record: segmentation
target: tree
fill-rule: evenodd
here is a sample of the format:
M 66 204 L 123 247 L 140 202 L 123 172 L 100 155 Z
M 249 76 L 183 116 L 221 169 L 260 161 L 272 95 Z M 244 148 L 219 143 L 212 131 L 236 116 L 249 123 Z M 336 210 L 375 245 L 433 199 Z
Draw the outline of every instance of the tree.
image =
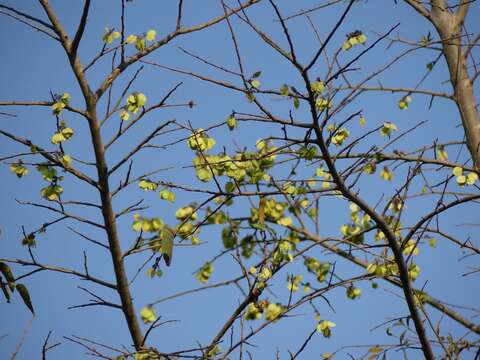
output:
M 41 68 L 56 91 L 41 85 L 33 93 L 49 100 L 2 100 L 2 136 L 10 141 L 1 160 L 22 186 L 4 193 L 7 202 L 16 197 L 22 216 L 8 214 L 2 230 L 8 242 L 0 258 L 0 285 L 7 302 L 4 311 L 22 302 L 42 319 L 35 299 L 74 289 L 75 282 L 47 278 L 55 284 L 46 289 L 44 272 L 62 273 L 83 281 L 78 292 L 57 297 L 81 315 L 68 315 L 53 306 L 41 310 L 76 318 L 80 325 L 70 324 L 57 337 L 99 358 L 144 359 L 273 357 L 306 358 L 395 358 L 400 351 L 406 358 L 453 359 L 478 353 L 480 326 L 475 323 L 474 294 L 478 293 L 476 256 L 480 253 L 473 229 L 478 226 L 480 121 L 473 86 L 478 74 L 476 56 L 480 35 L 472 35 L 467 16 L 479 8 L 475 1 L 385 2 L 342 1 L 285 3 L 263 0 L 213 2 L 204 8 L 181 0 L 153 6 L 141 1 L 108 3 L 118 12 L 104 18 L 111 10 L 86 0 L 74 25 L 65 20 L 68 5 L 40 0 L 37 9 L 0 5 L 0 13 L 40 33 L 35 40 L 54 44 Z M 53 357 L 72 353 L 74 346 L 55 347 L 49 331 L 42 346 L 30 353 Z M 368 22 L 360 21 L 370 12 L 396 12 L 420 22 L 411 28 L 395 24 L 395 16 L 374 17 Z M 19 224 L 24 255 L 20 256 L 14 239 Z M 279 337 L 279 328 L 292 340 L 272 342 L 269 333 Z M 339 342 L 334 339 L 351 327 L 359 330 Z M 33 130 L 23 125 L 31 117 L 43 125 Z M 368 338 L 367 330 L 376 324 L 384 332 Z M 20 340 L 13 356 L 28 348 Z M 15 93 L 31 91 L 21 83 Z M 453 89 L 439 85 L 447 77 Z M 348 307 L 361 314 L 345 316 Z M 369 339 L 365 348 L 355 338 Z M 26 207 L 39 209 L 34 218 Z M 30 67 L 30 76 L 43 76 Z M 447 116 L 461 120 L 461 128 Z M 178 51 L 170 45 L 183 41 Z M 466 307 L 459 307 L 453 292 Z M 13 332 L 10 318 L 6 332 Z M 163 21 L 154 18 L 160 10 Z M 42 50 L 33 48 L 30 57 Z M 192 278 L 204 285 L 192 285 Z

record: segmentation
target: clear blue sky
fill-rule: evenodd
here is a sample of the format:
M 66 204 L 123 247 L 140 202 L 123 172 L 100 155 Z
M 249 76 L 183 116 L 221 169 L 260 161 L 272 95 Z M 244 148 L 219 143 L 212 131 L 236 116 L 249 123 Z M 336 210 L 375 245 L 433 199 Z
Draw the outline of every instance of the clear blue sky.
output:
M 39 359 L 44 338 L 52 330 L 51 343 L 62 342 L 48 356 L 48 360 L 85 358 L 85 350 L 61 337 L 76 335 L 118 347 L 130 344 L 130 338 L 122 315 L 116 310 L 98 307 L 70 310 L 66 307 L 88 302 L 89 296 L 77 287 L 83 286 L 112 301 L 117 301 L 115 293 L 62 274 L 41 272 L 26 279 L 37 315 L 29 328 L 31 316 L 17 296 L 12 304 L 0 303 L 0 358 L 9 358 L 25 333 L 25 340 L 17 359 Z M 0 101 L 50 100 L 50 93 L 70 92 L 73 106 L 82 107 L 81 95 L 59 44 L 6 16 L 0 16 L 1 67 L 0 72 Z M 146 93 L 149 103 L 162 98 L 177 82 L 184 82 L 170 102 L 180 104 L 193 100 L 198 106 L 163 109 L 145 118 L 144 124 L 112 147 L 107 159 L 113 164 L 153 128 L 163 121 L 174 118 L 182 123 L 204 128 L 224 120 L 232 110 L 252 113 L 256 111 L 243 96 L 203 82 L 146 65 L 131 89 Z M 322 317 L 338 323 L 330 340 L 317 333 L 301 359 L 319 359 L 319 354 L 349 345 L 388 344 L 395 340 L 386 335 L 384 328 L 370 330 L 384 321 L 407 314 L 400 291 L 380 282 L 379 290 L 372 290 L 369 283 L 359 284 L 364 295 L 356 301 L 347 300 L 343 288 L 329 293 L 328 298 L 335 308 L 335 313 L 322 301 L 317 302 Z M 242 297 L 235 287 L 207 291 L 160 304 L 156 309 L 164 320 L 181 320 L 163 326 L 150 337 L 150 344 L 166 352 L 208 344 Z M 400 111 L 396 105 L 400 95 L 374 93 L 362 96 L 348 110 L 363 110 L 371 129 L 386 121 L 393 121 L 403 131 L 422 120 L 428 120 L 419 130 L 395 146 L 409 149 L 431 144 L 436 138 L 443 142 L 463 138 L 458 113 L 453 105 L 440 98 L 429 111 L 427 97 L 414 96 L 409 111 Z M 21 244 L 21 225 L 31 232 L 56 216 L 28 206 L 21 206 L 15 201 L 40 201 L 41 177 L 32 169 L 27 178 L 17 179 L 10 171 L 6 161 L 0 168 L 1 187 L 0 258 L 27 258 L 28 254 Z M 461 277 L 476 262 L 471 258 L 459 261 L 460 253 L 439 240 L 435 251 L 423 246 L 418 260 L 422 273 L 416 284 L 419 288 L 428 280 L 426 287 L 431 294 L 450 303 L 473 307 L 480 293 L 480 286 L 475 276 Z M 220 227 L 202 229 L 201 240 L 206 243 L 199 247 L 180 247 L 176 249 L 173 264 L 160 279 L 148 280 L 143 272 L 131 288 L 137 309 L 156 299 L 199 286 L 192 273 L 221 250 Z M 223 23 L 203 31 L 177 39 L 147 58 L 165 65 L 190 70 L 227 81 L 235 81 L 232 77 L 198 62 L 181 52 L 179 46 L 225 67 L 237 70 L 228 27 Z M 363 30 L 370 42 L 399 22 L 398 32 L 405 39 L 416 40 L 433 29 L 410 8 L 387 1 L 358 2 L 333 39 L 329 51 L 336 50 L 350 31 Z M 114 282 L 109 254 L 76 236 L 62 222 L 38 237 L 35 256 L 42 263 L 83 269 L 83 250 L 87 254 L 90 273 Z M 237 19 L 233 18 L 247 75 L 261 69 L 262 88 L 278 89 L 285 83 L 302 87 L 295 70 Z M 303 307 L 292 317 L 271 326 L 251 342 L 259 347 L 248 347 L 255 359 L 273 359 L 278 348 L 281 359 L 289 358 L 287 350 L 296 351 L 316 324 L 309 307 Z M 156 180 L 176 181 L 187 186 L 207 187 L 196 180 L 190 166 L 193 154 L 182 141 L 166 150 L 147 150 L 139 153 L 133 171 L 136 176 L 151 169 L 175 167 L 158 174 Z M 127 6 L 126 26 L 128 35 L 155 28 L 160 38 L 174 27 L 176 1 L 136 0 Z M 0 128 L 32 140 L 51 149 L 50 138 L 55 130 L 55 122 L 48 108 L 0 108 L 15 114 L 16 118 L 0 117 Z M 104 27 L 120 27 L 119 1 L 95 1 L 80 48 L 82 63 L 86 63 L 101 49 Z M 159 216 L 173 225 L 175 208 L 205 199 L 177 191 L 177 200 L 174 206 L 161 202 L 155 193 L 144 193 L 134 185 L 113 202 L 119 210 L 144 197 L 150 208 L 143 213 L 148 217 Z M 413 87 L 424 74 L 426 63 L 434 60 L 437 53 L 422 51 L 406 57 L 379 78 L 384 86 Z M 224 127 L 211 133 L 217 140 L 217 151 L 224 146 L 232 152 L 238 147 L 252 147 L 258 138 L 282 135 L 278 127 L 242 124 L 231 134 Z M 94 161 L 86 123 L 69 113 L 65 118 L 76 134 L 67 145 L 67 152 L 87 161 Z M 348 221 L 348 206 L 343 200 L 324 202 L 320 209 L 323 236 L 338 234 L 339 225 Z M 465 241 L 477 228 L 455 226 L 478 221 L 478 208 L 462 207 L 440 218 L 447 229 Z M 223 12 L 217 0 L 186 0 L 183 20 L 187 26 L 199 23 Z M 300 17 L 289 22 L 300 59 L 305 62 L 316 49 L 316 41 L 305 18 Z M 358 63 L 359 69 L 351 78 L 357 80 L 403 51 L 395 44 L 388 50 L 386 40 Z M 281 30 L 268 3 L 264 2 L 248 11 L 254 21 L 286 47 Z M 58 1 L 50 1 L 68 33 L 74 32 L 81 10 L 81 1 Z M 337 20 L 343 5 L 312 14 L 312 20 L 324 38 Z M 379 180 L 377 176 L 365 179 L 361 186 L 362 196 L 374 203 L 384 191 L 391 192 L 394 187 Z M 96 194 L 78 181 L 67 178 L 64 183 L 65 199 L 96 200 Z M 238 267 L 229 256 L 215 262 L 215 270 L 210 282 L 215 283 L 240 274 Z M 421 88 L 451 92 L 444 65 L 441 61 Z M 118 221 L 123 248 L 128 248 L 136 238 L 131 230 L 131 214 Z M 101 61 L 87 76 L 94 89 L 109 72 L 109 59 Z M 45 19 L 39 5 L 33 1 L 0 1 Z M 279 1 L 284 15 L 321 3 L 316 1 Z M 280 274 L 273 293 L 268 295 L 271 301 L 286 302 L 285 274 Z M 25 150 L 5 138 L 0 138 L 0 158 Z M 432 205 L 417 201 L 407 210 L 406 219 L 411 222 Z M 335 258 L 340 274 L 345 277 L 362 274 L 361 269 Z M 291 103 L 272 101 L 266 96 L 265 101 L 282 117 L 287 118 Z M 442 330 L 459 338 L 465 331 L 448 320 L 442 320 Z M 137 255 L 126 263 L 130 279 L 146 257 Z M 70 226 L 100 240 L 105 240 L 102 232 L 70 222 Z M 140 66 L 130 68 L 114 87 L 114 96 Z M 82 216 L 99 220 L 99 213 L 91 209 L 72 207 Z M 157 146 L 179 138 L 175 133 L 156 140 Z M 115 116 L 104 133 L 106 138 L 117 130 Z M 248 215 L 248 208 L 239 204 L 234 215 Z M 356 49 L 340 58 L 344 64 L 360 50 Z M 334 256 L 315 252 L 321 261 L 332 261 Z M 118 184 L 127 169 L 123 168 L 111 183 Z M 85 171 L 95 177 L 92 166 L 78 165 Z M 27 272 L 27 268 L 14 267 L 15 276 Z M 299 118 L 308 115 L 304 108 L 294 114 Z M 316 69 L 321 77 L 325 67 L 322 61 Z M 470 13 L 479 15 L 479 6 L 475 3 Z M 438 313 L 430 309 L 432 320 L 439 321 Z M 391 352 L 388 358 L 401 358 L 403 354 Z M 306 273 L 300 265 L 288 270 Z M 352 354 L 360 355 L 365 350 L 351 349 Z M 420 353 L 414 351 L 409 358 L 420 358 Z M 473 312 L 459 310 L 469 319 Z M 382 145 L 386 140 L 377 136 L 375 141 Z M 345 350 L 337 359 L 347 358 Z M 464 150 L 459 158 L 466 159 Z M 480 31 L 478 25 L 471 32 Z

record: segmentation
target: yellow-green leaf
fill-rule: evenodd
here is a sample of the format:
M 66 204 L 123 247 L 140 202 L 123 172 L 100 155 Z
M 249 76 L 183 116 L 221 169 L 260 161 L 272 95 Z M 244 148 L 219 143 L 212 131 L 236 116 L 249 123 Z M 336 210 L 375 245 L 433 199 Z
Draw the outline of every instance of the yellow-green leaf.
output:
M 364 126 L 366 125 L 366 118 L 362 115 L 361 117 L 360 115 L 359 121 L 359 125 L 363 127 Z
M 156 31 L 154 30 L 149 30 L 146 34 L 146 39 L 149 41 L 154 41 L 156 37 Z
M 150 306 L 148 306 L 141 309 L 140 314 L 142 321 L 146 324 L 154 322 L 157 318 L 157 316 L 155 310 Z
M 235 117 L 232 113 L 227 119 L 226 123 L 229 129 L 229 130 L 233 131 L 236 127 L 237 126 L 237 122 Z
M 278 220 L 277 221 L 278 224 L 284 226 L 289 226 L 291 225 L 293 221 L 291 217 L 284 217 Z
M 257 79 L 252 79 L 250 82 L 250 83 L 252 87 L 257 89 L 257 87 L 258 89 L 260 85 L 260 81 Z
M 436 152 L 437 150 L 437 155 L 440 160 L 443 161 L 447 161 L 448 159 L 448 155 L 444 148 L 444 146 L 438 146 Z
M 454 167 L 452 171 L 453 175 L 457 176 L 457 177 L 462 175 L 463 171 L 463 169 L 462 168 L 457 166 L 458 167 Z
M 473 172 L 471 172 L 467 175 L 466 180 L 467 185 L 472 185 L 478 180 L 478 176 L 477 173 Z
M 20 162 L 11 165 L 10 167 L 10 171 L 16 174 L 17 177 L 20 178 L 28 174 L 29 171 L 27 167 L 23 166 L 21 161 L 18 161 Z

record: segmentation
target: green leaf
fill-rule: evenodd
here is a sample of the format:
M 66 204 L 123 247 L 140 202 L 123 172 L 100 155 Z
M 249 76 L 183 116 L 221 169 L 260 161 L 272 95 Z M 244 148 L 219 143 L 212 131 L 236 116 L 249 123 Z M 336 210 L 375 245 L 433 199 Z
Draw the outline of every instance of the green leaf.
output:
M 258 213 L 259 223 L 262 229 L 263 227 L 264 229 L 265 213 L 265 206 L 267 202 L 267 200 L 263 197 L 262 197 L 259 202 L 259 208 Z
M 26 306 L 27 306 L 32 313 L 34 315 L 35 315 L 33 307 L 29 293 L 25 285 L 21 284 L 17 284 L 16 287 L 17 290 Z
M 293 105 L 295 109 L 298 109 L 300 104 L 298 97 L 293 97 Z
M 15 285 L 15 279 L 12 272 L 10 266 L 3 262 L 0 262 L 0 271 L 4 276 L 8 283 L 8 285 L 11 291 L 14 291 Z
M 0 286 L 5 297 L 7 301 L 7 303 L 10 303 L 10 292 L 6 286 L 4 285 L 6 285 L 2 280 L 1 282 L 1 277 L 0 280 Z
M 30 233 L 30 234 L 26 236 L 26 237 L 22 239 L 22 245 L 30 247 L 34 247 L 36 246 L 35 235 L 34 233 Z
M 262 72 L 260 71 L 256 71 L 252 76 L 252 78 L 257 78 L 261 76 Z
M 166 224 L 162 230 L 162 253 L 165 260 L 166 266 L 170 266 L 172 258 L 173 248 L 173 244 L 175 235 L 172 229 L 167 225 Z
M 230 181 L 225 184 L 225 191 L 231 193 L 229 192 L 234 192 L 236 188 L 234 183 Z

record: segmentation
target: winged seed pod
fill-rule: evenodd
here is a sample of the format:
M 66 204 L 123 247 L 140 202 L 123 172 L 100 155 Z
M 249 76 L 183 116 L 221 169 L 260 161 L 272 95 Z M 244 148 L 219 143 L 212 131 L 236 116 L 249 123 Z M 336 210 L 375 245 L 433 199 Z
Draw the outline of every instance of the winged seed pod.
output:
M 166 266 L 170 266 L 172 258 L 173 248 L 173 244 L 175 236 L 175 234 L 173 230 L 167 225 L 165 225 L 161 232 L 162 244 L 162 253 L 165 260 Z
M 25 285 L 21 284 L 17 284 L 16 287 L 17 290 L 25 304 L 29 309 L 32 313 L 34 316 L 35 314 L 31 300 L 29 293 Z

